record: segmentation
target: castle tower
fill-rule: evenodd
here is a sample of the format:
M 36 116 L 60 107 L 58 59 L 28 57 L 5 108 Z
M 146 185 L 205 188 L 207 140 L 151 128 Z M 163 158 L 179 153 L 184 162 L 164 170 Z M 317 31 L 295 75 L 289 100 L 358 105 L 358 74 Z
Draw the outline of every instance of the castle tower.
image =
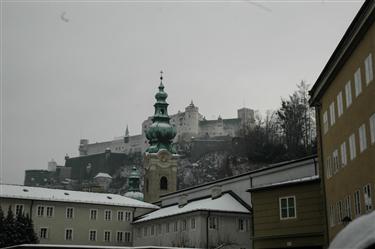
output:
M 154 105 L 155 110 L 151 125 L 146 132 L 146 137 L 149 141 L 149 146 L 146 151 L 145 155 L 144 166 L 145 173 L 144 180 L 144 200 L 147 202 L 154 202 L 159 200 L 160 195 L 176 191 L 177 181 L 177 157 L 176 152 L 172 144 L 172 140 L 176 135 L 176 130 L 169 123 L 170 118 L 167 111 L 168 103 L 166 102 L 167 94 L 164 90 L 164 86 L 162 82 L 163 78 L 161 73 L 159 91 L 155 94 L 156 102 Z

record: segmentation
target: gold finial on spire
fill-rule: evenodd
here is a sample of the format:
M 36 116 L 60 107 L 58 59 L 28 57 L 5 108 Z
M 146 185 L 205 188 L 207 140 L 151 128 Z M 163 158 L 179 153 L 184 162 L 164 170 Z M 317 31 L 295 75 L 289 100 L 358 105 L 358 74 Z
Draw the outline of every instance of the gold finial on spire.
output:
M 163 78 L 163 73 L 164 73 L 162 69 L 160 72 L 160 79 L 162 82 Z

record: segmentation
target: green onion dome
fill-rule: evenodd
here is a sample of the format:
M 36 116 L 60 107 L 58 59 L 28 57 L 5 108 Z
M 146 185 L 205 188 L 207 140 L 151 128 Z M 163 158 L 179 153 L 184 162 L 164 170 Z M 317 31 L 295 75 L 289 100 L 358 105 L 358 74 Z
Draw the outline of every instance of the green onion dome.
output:
M 159 88 L 159 92 L 155 94 L 156 102 L 154 105 L 155 111 L 154 115 L 152 119 L 153 123 L 146 132 L 146 137 L 149 141 L 150 146 L 145 152 L 153 153 L 157 153 L 161 149 L 166 149 L 172 153 L 176 153 L 173 147 L 172 143 L 173 139 L 176 135 L 176 131 L 174 127 L 169 123 L 170 118 L 167 111 L 168 103 L 165 101 L 168 95 L 164 90 L 164 86 L 162 82 L 163 77 L 160 77 L 161 81 Z

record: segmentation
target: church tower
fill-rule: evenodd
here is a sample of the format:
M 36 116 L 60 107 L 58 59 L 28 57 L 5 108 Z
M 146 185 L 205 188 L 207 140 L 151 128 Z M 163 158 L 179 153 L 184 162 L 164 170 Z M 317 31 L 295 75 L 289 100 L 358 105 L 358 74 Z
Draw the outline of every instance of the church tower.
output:
M 177 158 L 178 156 L 172 144 L 173 139 L 176 135 L 176 130 L 169 123 L 170 118 L 167 111 L 168 103 L 166 102 L 167 94 L 164 90 L 164 86 L 162 82 L 163 78 L 161 73 L 159 89 L 155 96 L 156 102 L 154 105 L 155 110 L 151 125 L 146 132 L 146 137 L 149 141 L 149 146 L 146 151 L 145 155 L 144 166 L 145 173 L 144 178 L 144 201 L 149 202 L 154 202 L 159 200 L 160 195 L 176 191 L 177 183 Z

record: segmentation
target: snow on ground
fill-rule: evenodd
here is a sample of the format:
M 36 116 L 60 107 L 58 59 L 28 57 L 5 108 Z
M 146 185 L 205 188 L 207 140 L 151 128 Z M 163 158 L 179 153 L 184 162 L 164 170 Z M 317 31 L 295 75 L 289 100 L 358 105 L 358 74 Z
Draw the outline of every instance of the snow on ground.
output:
M 356 219 L 347 225 L 335 238 L 330 245 L 329 249 L 342 249 L 347 248 L 354 249 L 363 249 L 372 247 L 370 248 L 374 248 L 375 244 L 375 210 L 372 213 L 362 216 Z

